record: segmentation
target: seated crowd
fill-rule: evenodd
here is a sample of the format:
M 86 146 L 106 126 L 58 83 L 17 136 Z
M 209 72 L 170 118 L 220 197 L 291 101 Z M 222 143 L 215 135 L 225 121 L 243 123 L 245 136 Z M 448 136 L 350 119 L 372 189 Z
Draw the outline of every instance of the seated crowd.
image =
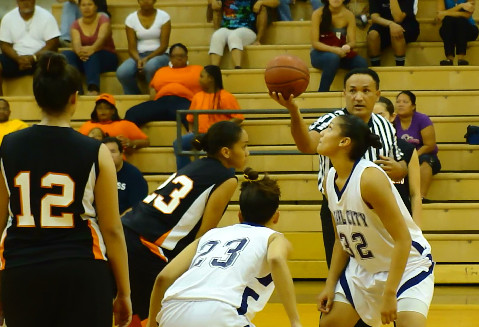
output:
M 277 10 L 279 20 L 292 20 L 290 8 L 296 1 L 284 0 L 264 0 L 255 2 L 236 0 L 208 0 L 207 19 L 213 22 L 215 30 L 211 37 L 209 52 L 211 67 L 188 63 L 188 48 L 179 42 L 170 47 L 171 23 L 169 13 L 155 8 L 156 0 L 144 1 L 138 0 L 138 9 L 127 16 L 125 23 L 129 58 L 119 64 L 112 33 L 110 14 L 105 0 L 56 0 L 64 3 L 60 29 L 52 15 L 33 0 L 18 0 L 16 8 L 4 15 L 0 27 L 0 95 L 4 94 L 1 85 L 2 78 L 33 74 L 39 55 L 46 51 L 58 51 L 59 46 L 71 48 L 62 51 L 68 62 L 85 74 L 86 86 L 85 94 L 98 96 L 90 120 L 81 126 L 80 132 L 86 135 L 94 135 L 101 140 L 105 135 L 118 138 L 126 154 L 150 144 L 148 138 L 139 127 L 151 121 L 176 121 L 176 110 L 195 109 L 239 109 L 238 103 L 232 94 L 223 89 L 220 70 L 213 67 L 219 67 L 226 45 L 230 50 L 234 68 L 241 68 L 244 46 L 252 44 L 261 44 L 272 9 Z M 319 92 L 328 92 L 339 67 L 350 69 L 369 66 L 367 60 L 358 54 L 356 41 L 357 15 L 349 6 L 349 1 L 310 0 L 313 10 L 311 21 L 311 65 L 322 70 Z M 368 10 L 371 22 L 367 35 L 367 50 L 371 66 L 379 66 L 381 51 L 391 44 L 398 67 L 405 64 L 406 43 L 417 40 L 420 31 L 416 17 L 418 0 L 370 0 L 362 14 Z M 443 40 L 446 59 L 441 61 L 440 65 L 451 65 L 456 54 L 460 65 L 468 65 L 465 58 L 467 42 L 477 38 L 478 30 L 473 19 L 474 3 L 463 0 L 453 1 L 458 4 L 454 7 L 449 0 L 437 0 L 437 21 L 442 23 L 440 35 Z M 142 94 L 142 79 L 150 88 L 150 100 L 136 105 L 127 110 L 124 120 L 119 117 L 113 94 L 100 94 L 100 73 L 115 71 L 125 94 Z M 415 135 L 424 137 L 422 149 L 415 143 L 421 163 L 428 162 L 432 169 L 421 169 L 426 181 L 441 168 L 433 146 L 429 141 L 431 133 L 421 134 L 431 129 L 422 124 Z M 217 115 L 212 122 L 205 123 L 204 119 L 209 116 L 199 115 L 199 133 L 204 133 L 215 120 L 231 120 L 241 123 L 243 116 Z M 185 116 L 182 121 L 187 133 L 183 136 L 181 149 L 175 140 L 176 151 L 190 150 L 191 120 Z M 394 123 L 400 134 L 401 128 L 420 113 L 402 113 L 402 104 Z M 187 156 L 178 156 L 178 169 L 189 161 Z M 428 185 L 421 185 L 421 196 L 426 197 Z M 404 91 L 397 99 L 408 96 Z

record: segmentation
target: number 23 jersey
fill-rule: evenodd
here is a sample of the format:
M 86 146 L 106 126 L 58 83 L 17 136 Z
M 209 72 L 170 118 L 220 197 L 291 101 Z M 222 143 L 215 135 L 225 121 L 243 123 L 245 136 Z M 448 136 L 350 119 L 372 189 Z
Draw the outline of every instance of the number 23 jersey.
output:
M 363 200 L 360 186 L 362 174 L 366 168 L 373 167 L 386 174 L 379 166 L 362 158 L 353 168 L 348 180 L 340 192 L 334 182 L 336 173 L 334 168 L 330 169 L 327 178 L 326 186 L 328 198 L 328 204 L 335 222 L 337 234 L 344 250 L 353 258 L 367 271 L 372 274 L 380 272 L 389 271 L 391 262 L 391 257 L 394 246 L 394 241 L 377 214 Z M 420 265 L 430 266 L 431 262 L 427 256 L 430 252 L 430 246 L 413 220 L 394 185 L 390 182 L 390 187 L 402 214 L 412 239 L 411 247 L 407 265 L 409 267 Z
M 270 236 L 276 232 L 268 227 L 245 223 L 213 229 L 204 234 L 199 241 L 196 253 L 188 270 L 174 282 L 166 292 L 163 301 L 174 300 L 199 301 L 204 300 L 213 300 L 225 302 L 236 308 L 239 315 L 245 315 L 251 320 L 257 311 L 261 311 L 269 299 L 274 289 L 274 285 L 267 259 L 268 244 Z

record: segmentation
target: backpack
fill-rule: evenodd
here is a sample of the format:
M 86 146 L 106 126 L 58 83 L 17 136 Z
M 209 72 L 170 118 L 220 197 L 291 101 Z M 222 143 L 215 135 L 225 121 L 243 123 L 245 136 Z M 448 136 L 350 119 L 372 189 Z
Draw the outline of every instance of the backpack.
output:
M 479 126 L 469 125 L 468 125 L 466 134 L 464 136 L 466 139 L 466 143 L 469 144 L 478 145 L 479 143 Z

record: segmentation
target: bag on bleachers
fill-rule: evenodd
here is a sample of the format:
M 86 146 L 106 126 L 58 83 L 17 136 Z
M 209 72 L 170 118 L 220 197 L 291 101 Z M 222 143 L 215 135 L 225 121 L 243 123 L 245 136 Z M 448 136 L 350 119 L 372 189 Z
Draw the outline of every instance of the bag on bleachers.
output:
M 464 137 L 466 138 L 466 143 L 470 144 L 477 145 L 479 144 L 479 126 L 469 125 L 468 124 L 467 131 Z

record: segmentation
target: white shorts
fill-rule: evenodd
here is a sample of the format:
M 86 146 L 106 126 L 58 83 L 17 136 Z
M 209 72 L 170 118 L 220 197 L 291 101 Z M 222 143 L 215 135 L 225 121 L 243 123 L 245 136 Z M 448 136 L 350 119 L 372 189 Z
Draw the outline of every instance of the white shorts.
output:
M 236 308 L 224 302 L 211 300 L 197 301 L 171 300 L 162 303 L 162 308 L 156 319 L 160 327 L 186 327 L 197 326 L 220 327 L 255 327 L 244 315 L 239 315 Z
M 381 326 L 381 316 L 380 312 L 384 287 L 388 276 L 388 272 L 383 272 L 372 274 L 368 272 L 353 259 L 351 259 L 347 267 L 341 276 L 336 287 L 334 301 L 337 301 L 351 304 L 364 322 L 373 327 Z M 398 291 L 398 312 L 405 311 L 412 311 L 417 312 L 427 317 L 428 310 L 433 296 L 434 286 L 433 263 L 429 267 L 421 266 L 406 270 L 403 275 Z
M 246 27 L 242 27 L 231 30 L 227 28 L 220 28 L 214 32 L 211 38 L 210 45 L 209 54 L 215 54 L 223 56 L 224 52 L 224 49 L 227 44 L 230 51 L 234 49 L 243 50 L 243 46 L 251 44 L 256 40 L 256 33 L 252 30 Z

